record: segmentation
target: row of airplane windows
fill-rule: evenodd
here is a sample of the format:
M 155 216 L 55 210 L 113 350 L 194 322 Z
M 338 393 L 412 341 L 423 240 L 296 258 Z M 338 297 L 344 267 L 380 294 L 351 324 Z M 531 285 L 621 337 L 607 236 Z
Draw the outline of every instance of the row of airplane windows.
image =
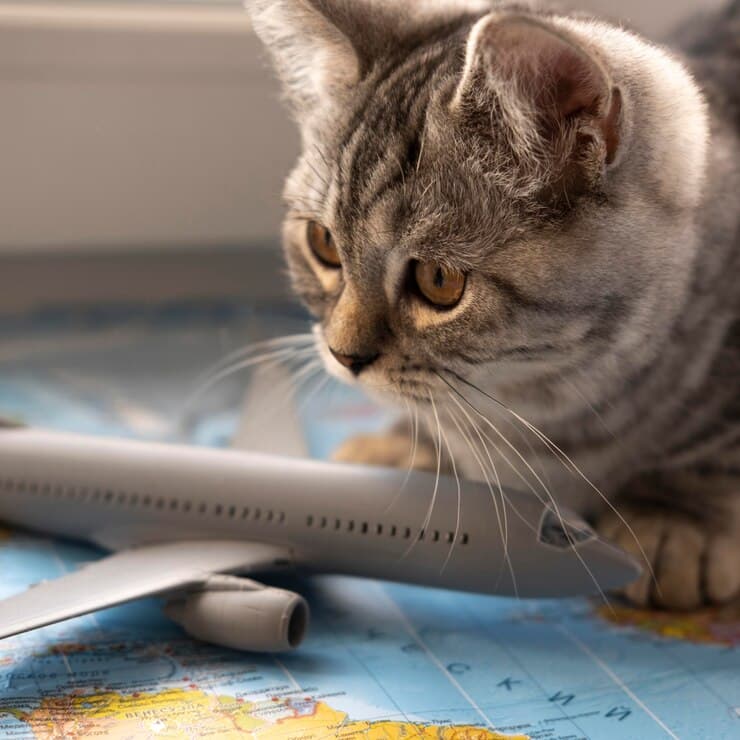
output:
M 408 540 L 412 538 L 412 529 L 408 527 L 400 527 L 394 524 L 386 526 L 380 523 L 372 527 L 366 522 L 356 523 L 353 519 L 343 523 L 341 519 L 325 517 L 316 517 L 309 515 L 306 520 L 307 526 L 337 531 L 358 532 L 362 534 L 369 534 L 382 535 L 386 533 L 392 537 L 398 537 Z M 438 530 L 427 531 L 421 528 L 416 535 L 419 542 L 426 539 L 433 542 L 444 542 L 451 544 L 455 542 L 456 532 L 450 531 L 445 533 Z M 469 536 L 466 532 L 459 535 L 459 543 L 465 545 L 469 544 Z
M 209 514 L 209 509 L 213 515 L 283 524 L 286 520 L 286 515 L 283 511 L 264 510 L 258 507 L 249 507 L 225 506 L 219 502 L 210 505 L 203 501 L 196 505 L 189 501 L 170 500 L 145 494 L 119 492 L 93 488 L 45 484 L 9 479 L 4 479 L 1 484 L 4 490 L 46 497 L 63 498 L 83 501 L 87 500 L 111 505 L 152 507 L 158 510 L 180 511 L 186 513 Z M 378 524 L 371 528 L 367 522 L 356 523 L 353 519 L 345 521 L 308 515 L 306 519 L 307 527 L 330 529 L 337 532 L 356 532 L 362 534 L 372 533 L 379 536 L 386 533 L 390 536 L 408 540 L 412 538 L 412 528 Z M 445 542 L 450 545 L 455 542 L 456 532 L 450 531 L 445 533 L 438 530 L 427 531 L 421 528 L 416 536 L 418 540 L 428 540 L 434 542 Z M 469 535 L 463 532 L 459 537 L 459 544 L 465 545 L 469 544 Z
M 258 507 L 246 507 L 226 506 L 220 503 L 209 504 L 205 502 L 195 504 L 190 501 L 168 500 L 163 497 L 157 497 L 146 494 L 119 492 L 93 488 L 55 485 L 5 479 L 1 482 L 4 490 L 43 496 L 47 498 L 65 498 L 74 500 L 98 502 L 105 504 L 135 507 L 136 506 L 151 507 L 158 510 L 168 509 L 173 512 L 192 513 L 203 515 L 210 513 L 216 516 L 225 516 L 232 518 L 259 520 L 272 523 L 282 524 L 287 520 L 283 511 L 264 510 Z

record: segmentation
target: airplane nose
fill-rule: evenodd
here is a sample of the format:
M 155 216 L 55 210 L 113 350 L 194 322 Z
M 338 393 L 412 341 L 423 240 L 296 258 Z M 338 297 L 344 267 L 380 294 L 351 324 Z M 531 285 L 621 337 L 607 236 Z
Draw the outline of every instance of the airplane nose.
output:
M 338 352 L 331 348 L 329 348 L 332 355 L 340 364 L 347 368 L 356 376 L 357 376 L 367 367 L 377 360 L 379 353 L 364 356 L 358 355 L 348 355 Z

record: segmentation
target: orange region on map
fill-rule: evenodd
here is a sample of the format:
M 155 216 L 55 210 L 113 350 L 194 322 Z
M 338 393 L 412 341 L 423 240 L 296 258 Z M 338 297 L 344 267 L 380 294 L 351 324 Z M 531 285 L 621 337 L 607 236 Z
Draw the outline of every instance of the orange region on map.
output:
M 408 738 L 423 740 L 529 740 L 523 735 L 510 736 L 475 726 L 440 725 L 390 721 L 351 721 L 346 714 L 320 702 L 287 700 L 278 698 L 257 703 L 243 701 L 233 697 L 208 695 L 198 690 L 174 689 L 160 692 L 125 695 L 116 693 L 48 698 L 32 711 L 4 710 L 29 725 L 36 737 L 44 740 L 80 738 L 90 736 L 115 739 L 153 737 L 171 740 L 209 735 L 225 738 L 243 738 L 246 734 L 255 738 L 317 740 L 332 738 L 372 740 L 401 740 Z
M 671 612 L 616 606 L 612 609 L 603 606 L 598 609 L 599 615 L 610 623 L 623 627 L 631 627 L 663 637 L 701 644 L 711 644 L 723 646 L 730 646 L 740 645 L 740 603 L 728 606 L 710 608 L 690 613 Z

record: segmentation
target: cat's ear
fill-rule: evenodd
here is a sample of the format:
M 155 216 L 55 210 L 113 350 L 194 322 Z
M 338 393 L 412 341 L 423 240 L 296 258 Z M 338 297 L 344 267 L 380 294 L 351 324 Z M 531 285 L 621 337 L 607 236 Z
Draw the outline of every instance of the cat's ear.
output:
M 523 145 L 542 142 L 555 148 L 563 146 L 563 136 L 573 149 L 568 155 L 579 156 L 579 151 L 587 147 L 592 155 L 595 148 L 605 164 L 613 163 L 618 153 L 622 102 L 619 90 L 612 85 L 603 66 L 566 31 L 535 18 L 490 13 L 476 23 L 468 39 L 465 66 L 452 106 L 459 109 L 488 108 L 487 114 L 490 118 L 491 92 L 495 97 L 496 107 L 515 137 L 520 139 Z
M 269 51 L 284 86 L 287 98 L 298 118 L 303 121 L 321 109 L 325 110 L 360 79 L 373 39 L 373 24 L 367 24 L 367 4 L 361 0 L 245 0 L 245 6 L 251 17 L 254 29 Z

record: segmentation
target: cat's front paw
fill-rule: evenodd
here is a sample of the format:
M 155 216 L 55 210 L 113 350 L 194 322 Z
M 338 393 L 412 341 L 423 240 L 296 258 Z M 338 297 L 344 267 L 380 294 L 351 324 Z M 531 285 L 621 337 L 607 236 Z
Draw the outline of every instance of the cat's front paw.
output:
M 626 588 L 623 594 L 636 606 L 651 605 L 672 610 L 692 610 L 707 604 L 722 604 L 740 596 L 740 530 L 720 531 L 716 525 L 685 516 L 632 504 L 624 505 L 616 504 L 622 519 L 610 510 L 600 521 L 598 528 L 602 535 L 632 554 L 643 564 L 644 572 L 640 579 Z M 644 566 L 646 557 L 651 568 Z
M 419 470 L 436 470 L 436 455 L 432 446 L 421 441 L 417 443 L 415 452 L 412 440 L 404 434 L 389 433 L 384 435 L 359 435 L 348 439 L 333 453 L 333 459 L 338 462 L 359 464 L 408 469 L 412 467 Z

